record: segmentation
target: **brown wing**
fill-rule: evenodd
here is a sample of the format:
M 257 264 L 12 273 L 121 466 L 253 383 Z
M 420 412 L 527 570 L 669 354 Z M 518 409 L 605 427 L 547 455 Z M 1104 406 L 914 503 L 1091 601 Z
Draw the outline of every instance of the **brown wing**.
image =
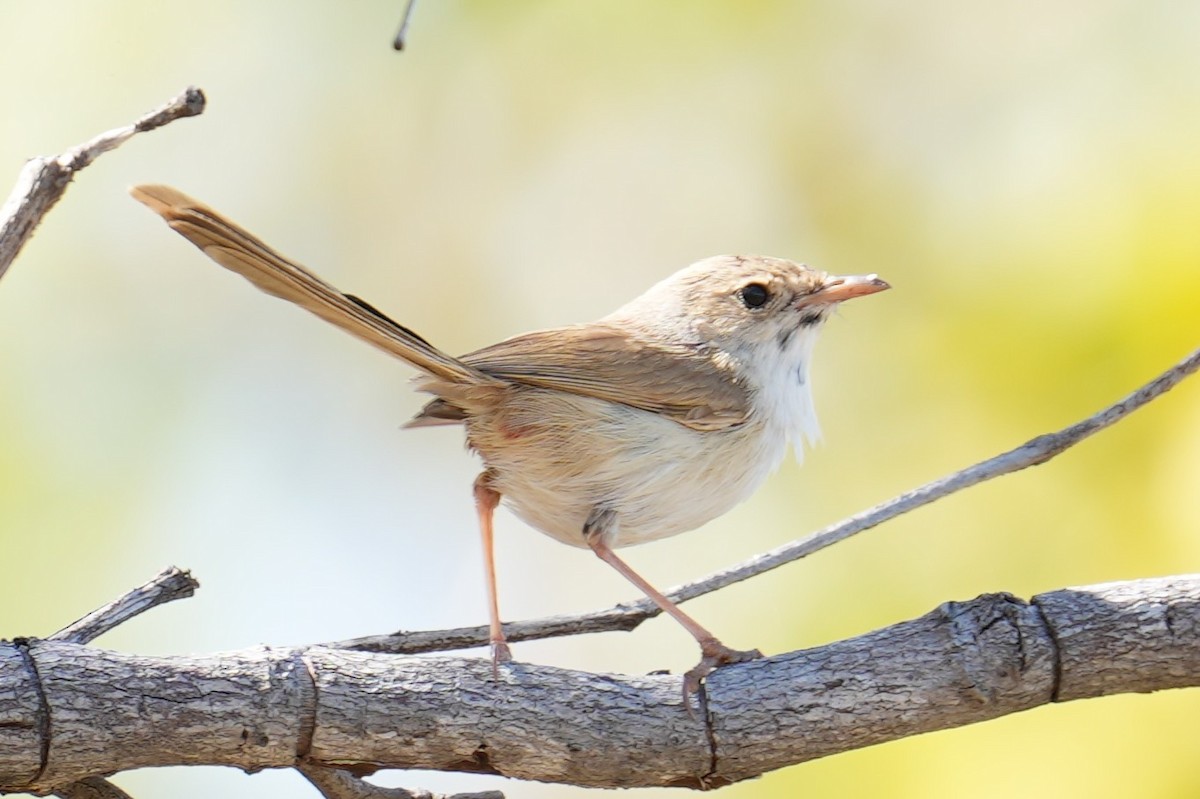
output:
M 635 340 L 622 329 L 599 323 L 522 334 L 463 356 L 460 360 L 488 375 L 530 385 L 599 398 L 658 413 L 696 430 L 719 430 L 745 422 L 749 407 L 748 393 L 728 366 L 723 367 L 699 348 Z

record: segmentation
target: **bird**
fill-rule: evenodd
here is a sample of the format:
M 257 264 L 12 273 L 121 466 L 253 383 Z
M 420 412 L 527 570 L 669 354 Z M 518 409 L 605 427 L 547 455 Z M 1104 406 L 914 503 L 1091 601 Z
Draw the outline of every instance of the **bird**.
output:
M 418 369 L 415 388 L 433 396 L 405 427 L 463 425 L 468 447 L 480 456 L 483 466 L 472 491 L 482 542 L 493 672 L 512 658 L 499 613 L 493 546 L 493 516 L 501 501 L 526 524 L 562 543 L 588 549 L 627 579 L 697 640 L 702 658 L 684 677 L 684 701 L 716 667 L 762 657 L 758 650 L 733 650 L 632 569 L 614 550 L 688 532 L 718 517 L 752 495 L 793 448 L 798 455 L 820 435 L 808 376 L 814 345 L 822 325 L 841 302 L 891 288 L 875 274 L 838 276 L 787 259 L 754 255 L 724 255 L 705 258 L 670 275 L 618 309 L 595 321 L 520 334 L 455 358 L 358 297 L 343 293 L 212 209 L 168 185 L 138 185 L 130 193 L 213 260 L 245 278 L 262 291 L 291 302 Z

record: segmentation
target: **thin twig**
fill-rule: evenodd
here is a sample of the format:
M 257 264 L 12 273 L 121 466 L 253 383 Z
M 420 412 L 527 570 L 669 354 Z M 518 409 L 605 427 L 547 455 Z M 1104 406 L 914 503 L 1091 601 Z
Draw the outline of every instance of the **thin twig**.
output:
M 297 770 L 317 788 L 326 799 L 504 799 L 504 793 L 497 791 L 487 791 L 471 793 L 445 794 L 435 793 L 423 789 L 385 788 L 368 783 L 345 770 L 319 766 L 309 763 L 301 762 L 296 765 Z
M 393 42 L 393 46 L 395 50 L 400 51 L 404 50 L 406 43 L 406 37 L 409 24 L 416 0 L 408 0 L 403 15 L 400 27 Z
M 1108 427 L 1163 394 L 1200 368 L 1200 350 L 1196 350 L 1164 373 L 1108 407 L 1071 426 L 1032 439 L 1018 447 L 924 485 L 818 531 L 709 576 L 671 589 L 666 595 L 677 603 L 693 599 L 790 563 L 927 504 L 980 483 L 1048 461 L 1093 434 Z M 505 636 L 514 641 L 630 629 L 661 612 L 646 599 L 594 612 L 529 620 L 504 624 Z M 327 646 L 378 652 L 415 653 L 483 646 L 489 640 L 486 626 L 435 631 L 402 632 L 341 641 Z
M 514 642 L 610 631 L 631 631 L 646 620 L 659 614 L 659 609 L 647 601 L 628 602 L 604 610 L 504 623 L 505 639 Z M 413 654 L 464 649 L 487 644 L 489 634 L 487 626 L 470 627 L 425 631 L 399 631 L 389 634 L 362 637 L 324 644 L 331 648 L 382 653 Z
M 132 124 L 106 132 L 57 156 L 32 158 L 23 168 L 9 197 L 0 209 L 0 278 L 5 273 L 45 215 L 61 198 L 74 175 L 101 155 L 119 146 L 137 133 L 153 130 L 178 119 L 197 115 L 203 112 L 206 103 L 202 91 L 194 87 L 189 88 L 162 106 L 144 115 Z
M 134 617 L 157 606 L 192 596 L 199 584 L 187 571 L 171 566 L 143 585 L 135 588 L 116 600 L 92 612 L 50 636 L 49 640 L 85 644 Z
M 64 799 L 132 799 L 129 794 L 101 777 L 89 777 L 56 789 L 54 795 Z

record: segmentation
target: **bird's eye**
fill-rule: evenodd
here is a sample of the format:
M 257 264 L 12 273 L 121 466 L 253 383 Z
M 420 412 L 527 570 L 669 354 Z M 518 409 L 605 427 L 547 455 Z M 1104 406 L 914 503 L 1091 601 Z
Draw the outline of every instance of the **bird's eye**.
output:
M 766 286 L 760 283 L 751 283 L 742 288 L 738 294 L 741 301 L 747 309 L 758 309 L 766 305 L 770 298 L 770 294 Z

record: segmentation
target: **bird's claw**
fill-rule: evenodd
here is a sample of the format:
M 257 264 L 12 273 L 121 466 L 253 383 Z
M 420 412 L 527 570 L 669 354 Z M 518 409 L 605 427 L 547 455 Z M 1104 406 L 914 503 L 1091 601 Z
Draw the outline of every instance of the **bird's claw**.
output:
M 502 640 L 494 640 L 490 642 L 491 658 L 493 677 L 498 680 L 500 664 L 512 662 L 513 658 L 509 647 L 506 641 Z
M 698 664 L 684 674 L 683 695 L 684 705 L 690 715 L 694 716 L 690 697 L 698 692 L 705 678 L 719 667 L 726 665 L 751 661 L 763 657 L 762 652 L 756 649 L 748 650 L 737 650 L 729 648 L 718 642 L 702 646 L 702 657 Z

